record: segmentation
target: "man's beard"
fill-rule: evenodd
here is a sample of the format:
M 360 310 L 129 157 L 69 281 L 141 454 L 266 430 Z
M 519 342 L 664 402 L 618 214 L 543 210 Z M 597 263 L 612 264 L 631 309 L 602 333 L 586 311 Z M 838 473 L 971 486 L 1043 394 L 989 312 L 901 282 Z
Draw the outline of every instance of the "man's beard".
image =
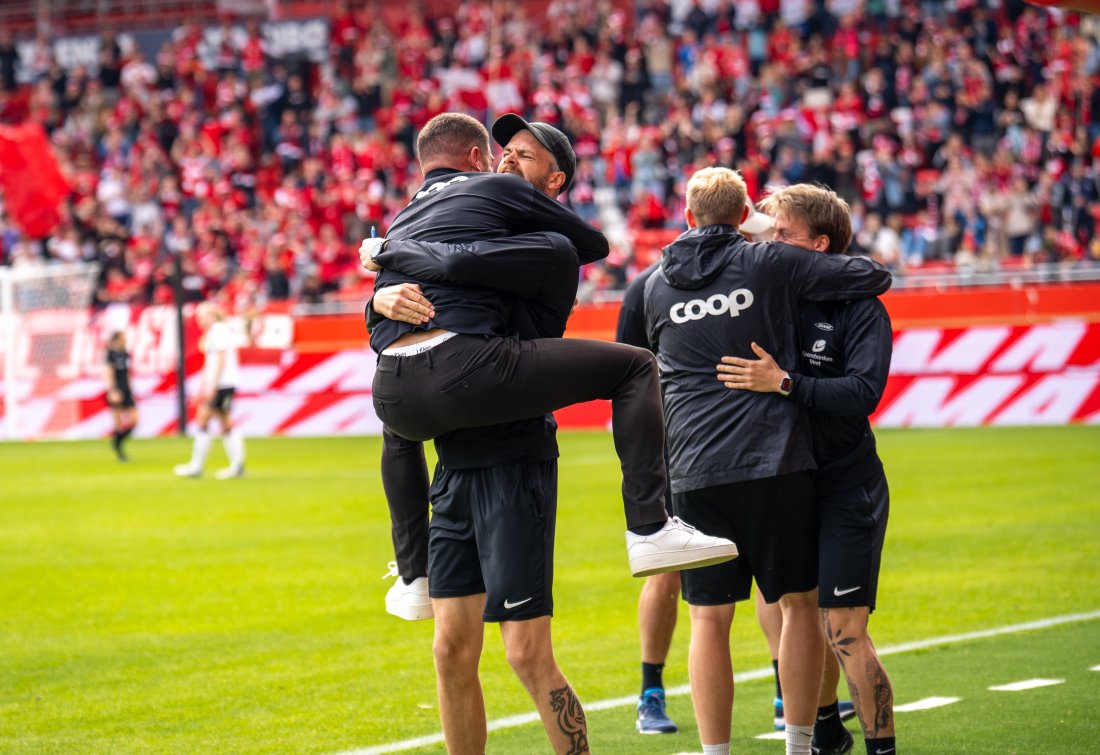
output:
M 497 172 L 500 173 L 508 173 L 517 176 L 526 180 L 535 188 L 543 193 L 547 193 L 549 174 L 529 179 L 515 166 L 511 165 L 502 165 Z

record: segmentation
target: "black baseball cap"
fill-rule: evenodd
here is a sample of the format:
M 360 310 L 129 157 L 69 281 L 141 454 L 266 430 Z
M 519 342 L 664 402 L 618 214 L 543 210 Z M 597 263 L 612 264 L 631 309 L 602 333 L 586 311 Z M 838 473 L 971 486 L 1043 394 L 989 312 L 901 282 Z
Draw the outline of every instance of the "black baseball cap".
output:
M 576 169 L 576 155 L 568 139 L 563 132 L 545 122 L 528 122 L 515 113 L 508 113 L 499 117 L 492 126 L 492 137 L 502 147 L 506 146 L 518 131 L 526 129 L 553 155 L 559 168 L 566 176 L 562 187 L 563 191 L 569 187 Z

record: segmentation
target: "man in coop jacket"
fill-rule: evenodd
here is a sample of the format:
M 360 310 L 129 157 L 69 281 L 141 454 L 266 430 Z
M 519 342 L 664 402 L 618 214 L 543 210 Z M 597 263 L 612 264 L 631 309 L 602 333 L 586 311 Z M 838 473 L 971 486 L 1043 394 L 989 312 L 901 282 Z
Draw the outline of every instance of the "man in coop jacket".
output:
M 892 685 L 868 632 L 868 619 L 875 607 L 879 574 L 889 510 L 889 489 L 868 417 L 874 412 L 886 386 L 892 352 L 892 330 L 888 312 L 876 297 L 846 302 L 804 302 L 798 329 L 800 352 L 790 371 L 783 369 L 761 344 L 752 344 L 758 358 L 723 357 L 718 377 L 729 389 L 776 393 L 810 410 L 815 458 L 819 468 L 815 478 L 820 521 L 818 601 L 830 648 L 812 745 L 824 752 L 841 752 L 851 747 L 852 738 L 841 723 L 834 687 L 842 668 L 858 710 L 868 752 L 894 752 L 895 740 Z M 842 254 L 853 236 L 848 205 L 832 191 L 816 185 L 796 184 L 772 193 L 763 206 L 774 219 L 775 237 L 824 254 Z M 775 609 L 757 604 L 757 619 Z M 775 626 L 775 619 L 761 622 L 762 627 Z
M 702 744 L 728 746 L 733 692 L 728 636 L 736 602 L 748 599 L 754 577 L 767 602 L 779 601 L 785 618 L 779 667 L 784 696 L 788 747 L 798 750 L 810 745 L 821 679 L 823 650 L 816 600 L 818 524 L 812 474 L 814 464 L 809 419 L 804 408 L 780 397 L 728 390 L 715 377 L 718 360 L 725 355 L 752 356 L 752 343 L 772 343 L 781 364 L 796 358 L 799 300 L 842 300 L 875 296 L 890 288 L 890 273 L 870 260 L 820 254 L 777 242 L 748 242 L 736 231 L 746 209 L 746 188 L 739 174 L 724 168 L 708 168 L 695 173 L 688 185 L 686 215 L 689 229 L 664 250 L 661 268 L 646 284 L 644 305 L 648 338 L 657 353 L 666 413 L 670 479 L 675 513 L 709 533 L 737 541 L 742 556 L 735 561 L 681 573 L 682 592 L 692 616 L 690 669 Z

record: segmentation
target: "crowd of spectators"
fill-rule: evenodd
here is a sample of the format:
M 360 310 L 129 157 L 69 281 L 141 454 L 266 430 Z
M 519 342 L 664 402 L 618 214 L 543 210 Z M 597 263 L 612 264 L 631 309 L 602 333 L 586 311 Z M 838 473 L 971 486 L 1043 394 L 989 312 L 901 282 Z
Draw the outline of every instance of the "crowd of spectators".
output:
M 387 15 L 374 3 L 341 3 L 329 19 L 330 43 L 325 60 L 273 56 L 258 22 L 225 23 L 213 34 L 195 26 L 178 28 L 150 60 L 107 30 L 101 37 L 98 66 L 63 69 L 42 38 L 24 72 L 33 83 L 18 87 L 11 39 L 0 39 L 0 119 L 29 118 L 44 126 L 73 189 L 57 229 L 44 241 L 25 239 L 0 210 L 0 261 L 13 265 L 95 258 L 104 265 L 99 302 L 168 302 L 177 259 L 185 296 L 196 300 L 217 295 L 233 308 L 273 300 L 364 300 L 373 280 L 357 266 L 356 247 L 373 225 L 382 233 L 420 181 L 413 145 L 418 128 L 437 113 L 459 109 L 486 121 L 508 110 L 557 125 L 573 137 L 580 162 L 568 200 L 581 215 L 601 225 L 610 212 L 624 218 L 628 232 L 614 235 L 612 256 L 587 271 L 584 291 L 621 286 L 683 227 L 683 188 L 692 172 L 709 164 L 739 168 L 756 198 L 773 186 L 808 180 L 831 186 L 852 204 L 856 247 L 902 273 L 942 266 L 988 267 L 1049 261 L 1080 264 L 1099 260 L 1097 166 L 1100 159 L 1100 41 L 1079 17 L 1015 2 L 877 0 L 695 0 L 678 18 L 663 0 L 637 0 L 631 15 L 607 0 L 553 0 L 543 17 L 529 17 L 524 4 L 462 2 L 453 16 L 428 18 L 413 4 Z

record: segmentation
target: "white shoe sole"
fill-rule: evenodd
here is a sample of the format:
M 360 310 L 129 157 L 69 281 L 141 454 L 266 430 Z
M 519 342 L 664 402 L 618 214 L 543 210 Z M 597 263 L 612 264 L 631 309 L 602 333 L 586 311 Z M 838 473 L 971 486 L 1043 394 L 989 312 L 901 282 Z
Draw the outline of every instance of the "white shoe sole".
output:
M 430 602 L 426 605 L 404 605 L 396 606 L 387 601 L 386 606 L 387 613 L 406 620 L 410 621 L 434 619 L 434 612 L 433 607 Z
M 704 567 L 723 563 L 737 558 L 738 552 L 734 543 L 672 552 L 661 552 L 639 557 L 630 561 L 631 574 L 635 577 L 645 577 L 651 575 Z

